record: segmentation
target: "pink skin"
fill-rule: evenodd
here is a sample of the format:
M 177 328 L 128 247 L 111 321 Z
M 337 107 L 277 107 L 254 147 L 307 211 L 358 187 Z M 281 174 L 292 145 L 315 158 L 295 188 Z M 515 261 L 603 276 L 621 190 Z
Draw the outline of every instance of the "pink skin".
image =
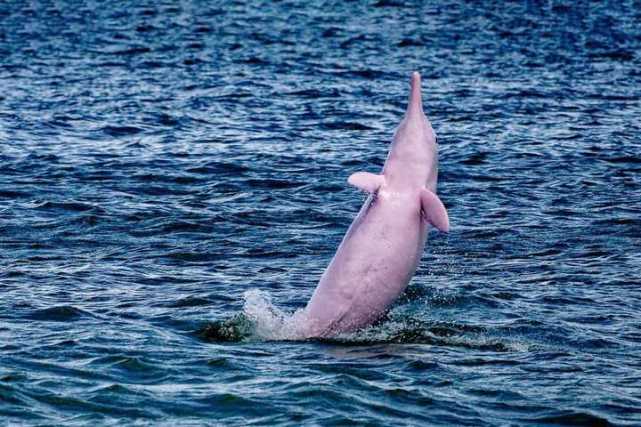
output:
M 429 121 L 423 113 L 421 97 L 421 80 L 418 71 L 411 76 L 411 87 L 407 111 L 395 133 L 388 157 L 380 175 L 358 172 L 349 177 L 348 182 L 370 194 L 345 236 L 304 311 L 306 320 L 304 328 L 306 337 L 325 337 L 356 330 L 372 324 L 385 312 L 405 289 L 415 272 L 424 249 L 430 224 L 447 233 L 449 226 L 447 213 L 436 193 L 438 166 L 438 150 L 435 134 Z

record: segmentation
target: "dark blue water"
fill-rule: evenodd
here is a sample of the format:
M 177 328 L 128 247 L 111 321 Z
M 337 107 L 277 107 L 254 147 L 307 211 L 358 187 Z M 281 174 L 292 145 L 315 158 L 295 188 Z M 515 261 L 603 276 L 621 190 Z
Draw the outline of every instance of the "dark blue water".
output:
M 574 2 L 549 1 L 408 3 L 386 0 L 350 2 L 315 1 L 283 2 L 121 1 L 8 1 L 0 2 L 0 424 L 301 425 L 641 425 L 641 5 L 638 1 Z M 295 341 L 289 333 L 288 315 L 304 306 L 364 197 L 344 182 L 353 171 L 378 171 L 405 106 L 410 71 L 423 72 L 425 108 L 440 138 L 440 194 L 450 212 L 451 234 L 431 234 L 421 266 L 407 291 L 383 321 L 366 331 L 325 341 Z

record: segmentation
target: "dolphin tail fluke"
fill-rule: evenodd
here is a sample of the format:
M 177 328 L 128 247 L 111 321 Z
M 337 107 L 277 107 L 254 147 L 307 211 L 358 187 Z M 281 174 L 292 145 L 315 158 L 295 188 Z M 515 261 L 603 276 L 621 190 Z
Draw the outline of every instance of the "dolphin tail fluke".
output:
M 421 88 L 421 77 L 419 73 L 415 71 L 411 74 L 410 89 L 410 93 L 407 110 L 407 114 L 408 116 L 414 113 L 422 113 L 423 111 L 422 105 Z
M 385 179 L 383 175 L 379 175 L 366 172 L 358 172 L 351 175 L 348 179 L 348 183 L 366 192 L 371 193 L 377 191 L 379 187 L 383 184 Z
M 425 188 L 423 188 L 420 195 L 422 212 L 424 220 L 442 232 L 449 232 L 449 220 L 447 211 L 442 202 L 436 194 Z

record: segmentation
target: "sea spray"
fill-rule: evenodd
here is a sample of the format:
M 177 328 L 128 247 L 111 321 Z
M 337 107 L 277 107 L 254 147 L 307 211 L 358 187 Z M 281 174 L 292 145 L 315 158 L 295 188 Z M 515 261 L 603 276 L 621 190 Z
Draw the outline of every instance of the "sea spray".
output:
M 291 314 L 283 311 L 277 307 L 272 303 L 271 296 L 266 292 L 256 289 L 251 289 L 244 293 L 243 315 L 254 324 L 253 335 L 256 339 L 267 340 L 300 340 L 305 338 L 304 330 L 305 312 L 301 309 Z
M 519 336 L 505 336 L 505 334 L 495 334 L 482 327 L 456 322 L 433 320 L 424 320 L 409 313 L 406 306 L 396 306 L 378 322 L 371 326 L 358 331 L 321 339 L 312 339 L 311 341 L 340 345 L 355 346 L 385 344 L 424 344 L 438 346 L 460 347 L 501 353 L 526 351 L 532 347 Z M 270 293 L 255 288 L 244 292 L 243 310 L 229 318 L 210 322 L 196 333 L 203 339 L 212 342 L 301 341 L 309 339 L 305 334 L 305 313 L 302 308 L 290 314 L 274 306 Z

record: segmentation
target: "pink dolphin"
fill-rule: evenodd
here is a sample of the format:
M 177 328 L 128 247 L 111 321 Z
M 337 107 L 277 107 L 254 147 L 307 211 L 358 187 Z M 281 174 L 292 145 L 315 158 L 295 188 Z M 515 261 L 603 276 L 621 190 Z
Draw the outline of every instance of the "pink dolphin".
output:
M 430 224 L 445 233 L 449 230 L 449 221 L 447 211 L 436 193 L 438 169 L 438 150 L 435 133 L 422 108 L 420 73 L 414 72 L 411 77 L 411 87 L 407 111 L 395 133 L 388 156 L 381 174 L 358 172 L 347 178 L 350 184 L 370 194 L 346 234 L 305 309 L 305 335 L 309 337 L 325 337 L 356 330 L 371 324 L 381 316 L 404 290 L 414 274 L 423 252 Z

